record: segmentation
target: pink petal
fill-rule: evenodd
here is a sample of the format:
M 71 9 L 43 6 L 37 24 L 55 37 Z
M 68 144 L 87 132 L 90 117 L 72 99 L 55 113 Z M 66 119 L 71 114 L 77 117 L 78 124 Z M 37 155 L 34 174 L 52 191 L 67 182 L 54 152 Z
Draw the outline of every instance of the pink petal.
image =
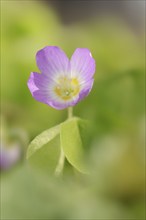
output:
M 92 57 L 91 53 L 88 49 L 84 48 L 77 48 L 73 54 L 70 61 L 71 65 L 71 74 L 73 77 L 77 77 L 84 82 L 87 81 L 92 78 L 95 72 L 95 61 Z

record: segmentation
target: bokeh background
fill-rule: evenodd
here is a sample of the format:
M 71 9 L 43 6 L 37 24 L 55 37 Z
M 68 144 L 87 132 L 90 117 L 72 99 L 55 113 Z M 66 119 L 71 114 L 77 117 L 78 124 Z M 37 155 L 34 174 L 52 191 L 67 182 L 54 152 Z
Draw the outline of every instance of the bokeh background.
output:
M 144 209 L 145 205 L 144 201 L 145 175 L 145 131 L 144 127 L 145 115 L 144 79 L 145 61 L 145 20 L 144 1 L 71 1 L 26 1 L 1 0 L 1 7 L 1 132 L 1 156 L 0 160 L 1 172 L 1 219 L 110 219 L 145 219 Z M 65 120 L 67 116 L 66 110 L 58 111 L 33 99 L 27 87 L 27 81 L 31 71 L 38 71 L 35 60 L 35 55 L 37 51 L 47 45 L 56 45 L 62 48 L 70 58 L 76 47 L 88 47 L 96 61 L 96 70 L 94 86 L 89 96 L 73 108 L 75 115 L 89 120 L 92 124 L 92 140 L 89 145 L 88 158 L 94 174 L 90 175 L 83 175 L 74 170 L 66 163 L 67 169 L 62 179 L 57 179 L 50 175 L 34 171 L 28 164 L 26 160 L 26 152 L 29 142 L 39 133 Z

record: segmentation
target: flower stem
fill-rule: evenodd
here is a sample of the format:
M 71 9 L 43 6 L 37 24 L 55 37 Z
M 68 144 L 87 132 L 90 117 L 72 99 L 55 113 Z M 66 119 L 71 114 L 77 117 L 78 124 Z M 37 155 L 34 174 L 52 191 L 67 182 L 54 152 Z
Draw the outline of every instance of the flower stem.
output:
M 68 119 L 72 118 L 73 116 L 73 107 L 68 107 Z
M 65 158 L 65 157 L 62 147 L 61 147 L 60 151 L 60 155 L 58 163 L 55 170 L 55 176 L 58 177 L 62 174 L 64 166 Z M 73 109 L 74 108 L 70 107 L 68 109 L 68 119 L 72 118 L 73 116 Z
M 62 148 L 61 148 L 59 160 L 57 166 L 55 170 L 55 175 L 56 177 L 60 176 L 63 170 L 64 166 L 65 156 L 63 151 Z

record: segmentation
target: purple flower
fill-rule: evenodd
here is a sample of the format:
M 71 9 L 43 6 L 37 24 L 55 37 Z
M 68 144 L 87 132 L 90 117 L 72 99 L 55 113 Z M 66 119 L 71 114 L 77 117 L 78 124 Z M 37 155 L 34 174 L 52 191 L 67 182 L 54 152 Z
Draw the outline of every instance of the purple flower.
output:
M 28 81 L 28 86 L 30 91 L 32 95 L 37 101 L 42 102 L 56 109 L 63 109 L 76 104 L 81 100 L 88 95 L 91 90 L 94 81 L 93 77 L 95 70 L 95 61 L 92 56 L 89 50 L 85 48 L 77 48 L 72 56 L 70 61 L 64 52 L 59 48 L 55 46 L 48 46 L 37 52 L 36 57 L 37 66 L 40 68 L 41 74 L 34 72 L 32 72 Z
M 17 163 L 21 156 L 21 153 L 20 146 L 17 144 L 12 145 L 8 147 L 6 147 L 6 146 L 2 144 L 0 148 L 0 169 L 3 170 L 7 170 L 13 166 L 13 165 Z

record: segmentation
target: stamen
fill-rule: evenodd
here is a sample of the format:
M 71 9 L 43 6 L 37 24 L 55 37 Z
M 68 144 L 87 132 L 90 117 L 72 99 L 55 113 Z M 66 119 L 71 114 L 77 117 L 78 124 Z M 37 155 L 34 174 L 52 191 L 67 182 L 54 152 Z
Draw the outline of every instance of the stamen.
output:
M 54 90 L 57 95 L 62 99 L 64 100 L 68 100 L 71 99 L 79 93 L 80 89 L 80 88 L 79 84 L 78 79 L 74 78 L 71 79 L 66 77 L 60 77 L 58 80 L 58 84 L 55 88 Z
M 69 92 L 67 91 L 64 93 L 67 95 L 69 95 Z

